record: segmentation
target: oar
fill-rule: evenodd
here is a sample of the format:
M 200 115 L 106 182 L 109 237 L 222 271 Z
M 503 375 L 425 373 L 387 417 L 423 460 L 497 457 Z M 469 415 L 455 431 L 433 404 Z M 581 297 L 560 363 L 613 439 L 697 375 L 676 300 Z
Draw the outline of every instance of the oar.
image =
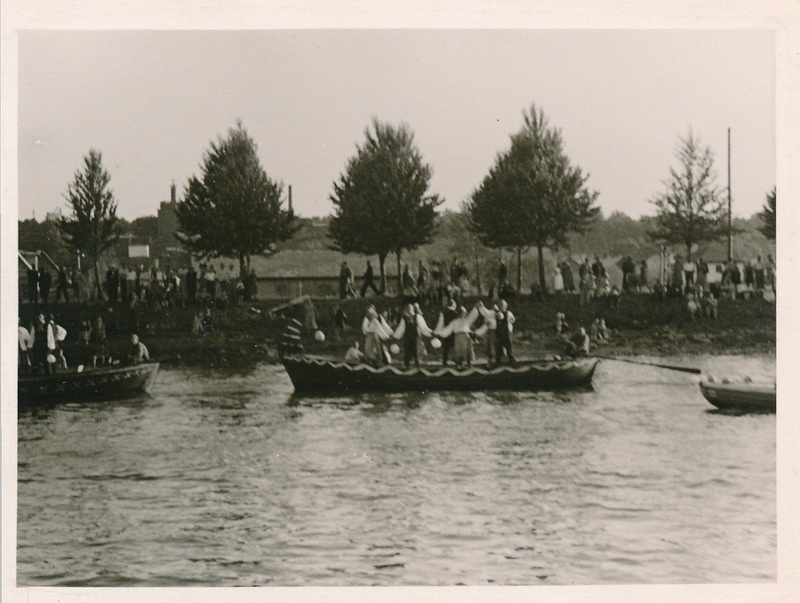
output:
M 625 358 L 613 357 L 595 356 L 605 360 L 610 360 L 654 367 L 677 371 L 695 374 L 700 374 L 702 373 L 701 369 L 696 368 L 662 364 L 639 361 Z

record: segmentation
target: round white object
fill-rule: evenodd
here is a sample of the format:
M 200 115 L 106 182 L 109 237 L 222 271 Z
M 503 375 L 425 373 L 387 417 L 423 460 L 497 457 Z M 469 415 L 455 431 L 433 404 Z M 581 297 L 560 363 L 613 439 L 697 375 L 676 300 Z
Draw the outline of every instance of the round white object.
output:
M 317 330 L 314 335 L 315 339 L 317 342 L 321 342 L 325 341 L 325 335 L 321 330 Z
M 50 364 L 54 364 L 56 361 L 56 359 L 54 355 L 52 354 L 48 354 L 46 358 L 47 362 Z
M 441 348 L 441 341 L 437 338 L 432 338 L 431 341 L 431 345 L 434 349 L 438 349 Z
M 401 351 L 400 350 L 399 346 L 395 343 L 390 346 L 390 351 L 391 353 L 396 355 L 397 354 Z

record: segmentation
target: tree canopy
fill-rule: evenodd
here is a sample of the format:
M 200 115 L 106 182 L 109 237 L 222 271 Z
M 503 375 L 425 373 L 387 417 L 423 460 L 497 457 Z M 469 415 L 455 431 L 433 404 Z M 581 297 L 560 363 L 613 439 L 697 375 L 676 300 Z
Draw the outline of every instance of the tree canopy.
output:
M 102 164 L 102 154 L 92 148 L 84 159 L 83 169 L 76 172 L 73 180 L 68 186 L 65 196 L 71 211 L 70 215 L 59 217 L 58 226 L 61 231 L 65 247 L 73 253 L 86 255 L 93 263 L 98 298 L 102 298 L 103 294 L 99 275 L 98 262 L 101 256 L 119 239 L 120 231 L 116 214 L 117 204 L 109 187 L 110 177 Z
M 238 121 L 236 127 L 229 130 L 227 138 L 212 142 L 202 164 L 200 177 L 192 176 L 185 187 L 183 199 L 178 201 L 176 211 L 181 231 L 175 235 L 191 251 L 203 257 L 237 257 L 242 271 L 249 267 L 250 256 L 272 253 L 276 250 L 276 243 L 289 239 L 294 231 L 294 213 L 282 208 L 283 185 L 270 179 L 260 163 L 255 142 Z
M 771 192 L 767 195 L 763 211 L 759 214 L 763 223 L 763 224 L 759 230 L 768 238 L 771 240 L 776 240 L 776 188 L 774 187 Z
M 536 246 L 538 253 L 539 287 L 546 291 L 543 254 L 544 247 L 566 244 L 568 233 L 584 231 L 599 214 L 599 209 L 594 204 L 598 193 L 588 189 L 586 185 L 588 177 L 578 166 L 573 166 L 564 151 L 564 145 L 560 131 L 550 125 L 543 111 L 532 105 L 529 111 L 523 113 L 524 125 L 519 132 L 511 136 L 511 148 L 498 154 L 492 167 L 466 205 L 470 215 L 470 226 L 484 244 L 490 247 L 515 249 L 519 259 L 523 250 L 531 246 Z M 517 287 L 521 286 L 520 262 L 518 260 Z
M 373 119 L 371 127 L 365 129 L 365 141 L 356 147 L 356 154 L 349 159 L 345 171 L 334 184 L 330 198 L 334 206 L 334 215 L 330 223 L 329 234 L 336 249 L 346 253 L 360 253 L 379 257 L 382 290 L 385 290 L 385 259 L 390 252 L 396 254 L 399 280 L 401 255 L 404 250 L 412 250 L 430 241 L 436 226 L 436 209 L 443 201 L 438 195 L 428 192 L 433 169 L 424 162 L 414 142 L 413 132 L 404 124 L 397 127 Z
M 681 139 L 676 155 L 679 165 L 670 169 L 670 177 L 664 181 L 665 190 L 657 194 L 651 202 L 656 206 L 655 228 L 650 234 L 654 239 L 672 244 L 681 244 L 686 247 L 687 259 L 691 259 L 692 249 L 695 244 L 717 240 L 725 234 L 724 218 L 726 214 L 724 201 L 716 184 L 713 155 L 709 147 L 702 147 L 699 139 L 690 130 L 687 135 Z

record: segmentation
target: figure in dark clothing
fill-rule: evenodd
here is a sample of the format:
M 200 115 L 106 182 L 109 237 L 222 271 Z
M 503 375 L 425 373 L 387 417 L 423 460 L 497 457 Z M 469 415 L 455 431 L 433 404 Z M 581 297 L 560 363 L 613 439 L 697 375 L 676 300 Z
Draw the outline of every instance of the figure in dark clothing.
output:
M 186 275 L 187 303 L 190 305 L 194 305 L 196 300 L 197 286 L 198 275 L 194 267 L 190 267 Z
M 354 296 L 353 285 L 353 280 L 354 276 L 352 270 L 347 264 L 347 262 L 342 262 L 339 278 L 339 295 L 340 299 L 344 299 L 349 296 Z
M 27 272 L 27 281 L 28 301 L 34 305 L 38 300 L 38 295 L 39 281 L 40 277 L 39 272 L 36 268 L 31 267 Z
M 42 300 L 45 305 L 48 303 L 49 294 L 52 283 L 52 277 L 49 271 L 45 267 L 40 275 L 39 282 L 39 287 L 40 293 Z
M 57 278 L 56 296 L 55 299 L 56 303 L 60 300 L 63 295 L 65 303 L 69 303 L 69 279 L 67 275 L 66 268 L 62 266 L 59 270 Z
M 106 276 L 107 286 L 107 292 L 109 297 L 109 301 L 114 302 L 118 301 L 119 287 L 119 273 L 115 266 L 111 266 L 107 272 Z
M 437 326 L 437 330 L 449 324 L 458 317 L 456 302 L 451 299 L 447 307 L 441 313 L 439 322 Z M 454 333 L 441 339 L 442 361 L 443 366 L 446 366 L 454 347 L 455 339 Z
M 380 295 L 380 292 L 377 288 L 374 283 L 374 273 L 370 261 L 367 261 L 367 265 L 365 273 L 363 277 L 363 283 L 361 289 L 361 297 L 364 297 L 368 288 L 371 288 L 376 295 Z

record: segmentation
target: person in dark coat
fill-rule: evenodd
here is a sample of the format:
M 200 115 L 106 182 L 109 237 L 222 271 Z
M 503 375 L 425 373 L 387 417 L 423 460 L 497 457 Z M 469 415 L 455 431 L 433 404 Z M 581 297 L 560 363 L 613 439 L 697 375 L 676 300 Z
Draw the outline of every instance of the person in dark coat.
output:
M 28 301 L 34 305 L 38 300 L 38 294 L 40 275 L 39 271 L 36 268 L 32 267 L 27 270 L 27 281 Z
M 186 273 L 186 275 L 187 304 L 191 305 L 195 304 L 197 290 L 198 274 L 192 265 Z
M 52 277 L 49 271 L 45 267 L 40 274 L 39 281 L 39 287 L 40 293 L 42 300 L 45 305 L 48 303 L 49 294 L 52 282 Z
M 361 297 L 364 297 L 368 288 L 371 288 L 376 295 L 380 295 L 380 292 L 377 288 L 374 283 L 374 273 L 370 261 L 367 261 L 367 265 L 365 273 L 363 277 L 363 283 L 361 289 Z
M 70 282 L 65 267 L 62 266 L 59 270 L 57 278 L 57 285 L 55 295 L 56 295 L 55 299 L 56 303 L 60 300 L 63 295 L 65 303 L 69 303 L 69 290 Z

